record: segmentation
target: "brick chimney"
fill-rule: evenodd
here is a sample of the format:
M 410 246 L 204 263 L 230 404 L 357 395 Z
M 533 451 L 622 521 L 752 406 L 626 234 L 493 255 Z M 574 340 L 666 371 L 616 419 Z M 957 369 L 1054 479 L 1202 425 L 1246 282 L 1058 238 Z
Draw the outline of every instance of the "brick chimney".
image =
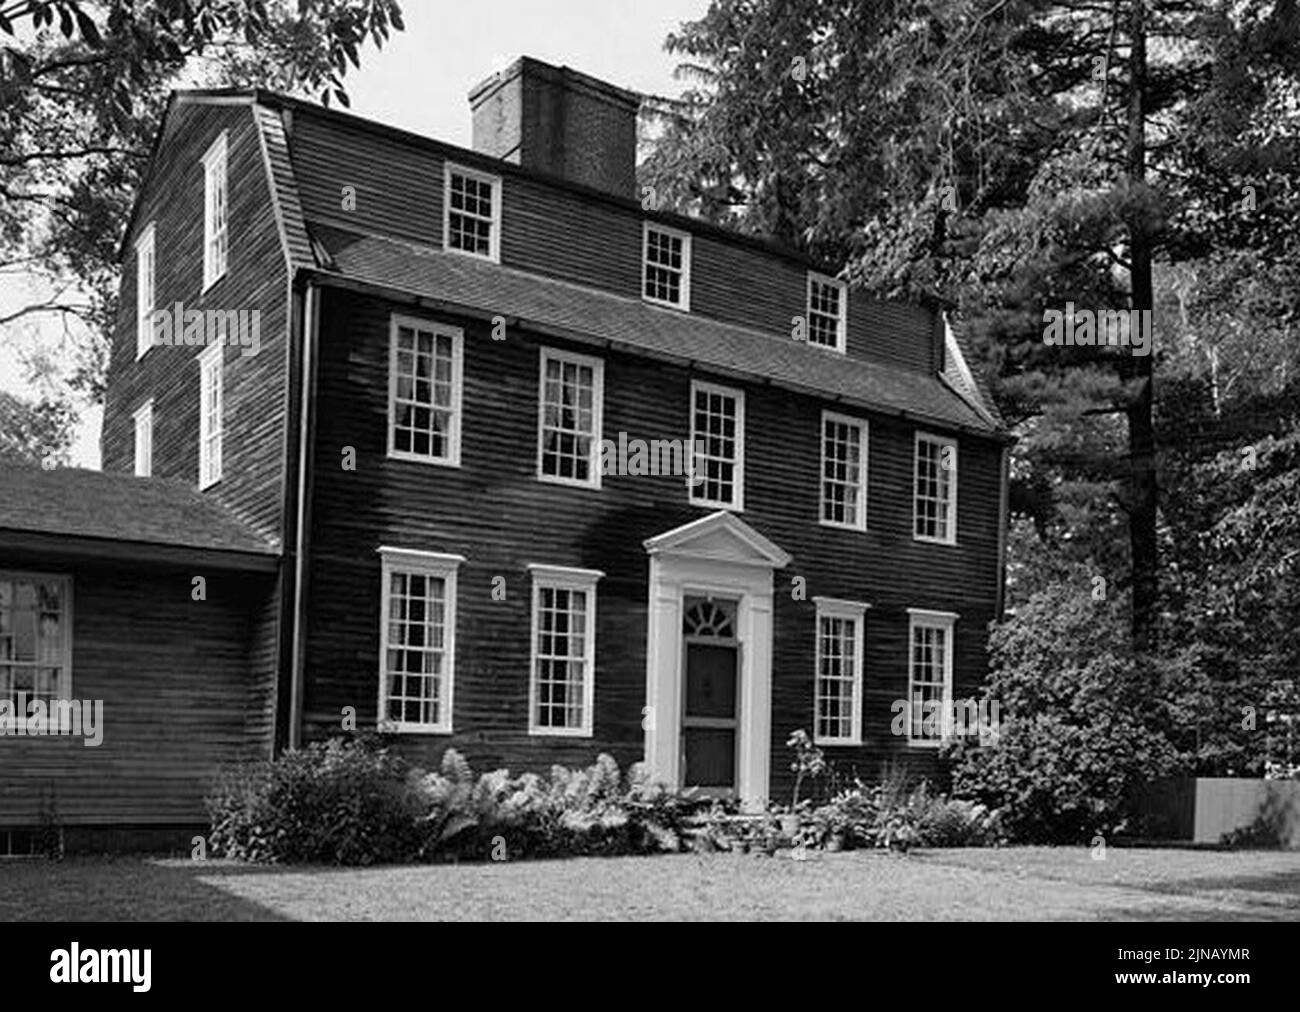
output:
M 529 57 L 521 57 L 505 70 L 498 72 L 470 91 L 474 150 L 626 198 L 636 198 L 636 119 L 641 96 L 565 67 L 556 67 Z

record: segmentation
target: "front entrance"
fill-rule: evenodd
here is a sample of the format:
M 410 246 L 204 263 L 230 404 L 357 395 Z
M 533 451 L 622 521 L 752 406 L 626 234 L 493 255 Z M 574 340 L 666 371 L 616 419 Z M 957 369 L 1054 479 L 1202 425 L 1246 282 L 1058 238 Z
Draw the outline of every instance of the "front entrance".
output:
M 683 787 L 695 787 L 709 794 L 733 796 L 737 788 L 739 708 L 739 644 L 736 638 L 736 601 L 688 598 L 684 602 L 683 636 L 685 655 L 685 686 L 681 727 L 681 779 Z

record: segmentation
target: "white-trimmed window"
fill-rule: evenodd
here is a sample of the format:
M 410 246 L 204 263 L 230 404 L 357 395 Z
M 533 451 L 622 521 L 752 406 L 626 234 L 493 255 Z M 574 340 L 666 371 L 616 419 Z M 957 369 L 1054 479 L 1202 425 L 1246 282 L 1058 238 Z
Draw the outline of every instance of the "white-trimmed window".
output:
M 643 296 L 647 301 L 690 311 L 691 234 L 645 221 L 643 231 Z
M 590 737 L 593 731 L 595 660 L 596 583 L 604 574 L 599 571 L 533 564 L 528 567 L 532 577 L 532 636 L 529 734 Z
M 952 704 L 954 626 L 958 617 L 955 613 L 909 608 L 909 679 L 908 683 L 909 743 L 915 745 L 936 746 L 943 741 L 946 730 L 951 726 L 949 716 Z
M 914 536 L 918 540 L 952 544 L 956 543 L 957 443 L 954 439 L 917 432 L 915 440 Z
M 204 489 L 218 482 L 222 478 L 223 445 L 223 347 L 220 343 L 209 346 L 198 357 L 200 376 L 199 488 Z
M 600 488 L 600 447 L 603 407 L 603 363 L 600 359 L 542 347 L 539 388 L 539 478 L 545 481 L 596 488 Z
M 833 349 L 842 353 L 846 351 L 848 299 L 847 284 L 842 281 L 809 271 L 807 287 L 807 301 L 808 341 L 812 344 Z
M 457 584 L 458 567 L 465 561 L 462 556 L 381 546 L 382 588 L 380 644 L 379 731 L 418 733 L 448 733 L 452 732 Z
M 861 731 L 865 613 L 869 606 L 864 603 L 819 597 L 815 598 L 817 630 L 814 699 L 814 737 L 817 744 L 857 745 L 861 743 Z
M 0 570 L 0 701 L 9 700 L 15 712 L 29 713 L 28 707 L 35 700 L 48 701 L 71 698 L 71 579 L 64 576 Z
M 204 174 L 204 265 L 203 286 L 205 290 L 226 274 L 228 253 L 228 189 L 227 166 L 227 133 L 223 131 L 202 158 Z
M 152 469 L 153 407 L 154 403 L 152 398 L 143 403 L 133 414 L 134 434 L 134 475 L 141 477 L 151 477 Z
M 690 497 L 695 504 L 739 510 L 743 509 L 744 463 L 744 393 L 740 390 L 693 380 L 691 387 L 691 442 L 697 482 L 691 486 Z
M 153 345 L 153 316 L 155 305 L 156 248 L 155 241 L 155 227 L 151 222 L 144 230 L 135 244 L 136 262 L 136 309 L 137 331 L 136 358 L 140 360 Z
M 499 176 L 473 170 L 445 162 L 444 213 L 444 247 L 449 250 L 461 252 L 499 263 L 500 256 L 501 193 L 502 184 Z
M 462 393 L 463 331 L 457 328 L 422 320 L 394 315 L 391 322 L 388 456 L 398 458 L 459 467 Z
M 859 530 L 866 530 L 868 427 L 865 421 L 823 410 L 822 417 L 821 487 L 821 522 L 826 525 Z

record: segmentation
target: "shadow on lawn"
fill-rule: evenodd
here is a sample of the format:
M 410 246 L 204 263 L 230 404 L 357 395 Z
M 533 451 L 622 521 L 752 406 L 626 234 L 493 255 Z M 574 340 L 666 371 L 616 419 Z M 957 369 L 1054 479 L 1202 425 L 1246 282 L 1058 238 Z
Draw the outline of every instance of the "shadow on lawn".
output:
M 1126 887 L 1153 894 L 1176 896 L 1207 903 L 1203 913 L 1185 905 L 1144 912 L 1140 919 L 1162 920 L 1175 919 L 1295 921 L 1300 918 L 1300 866 L 1296 869 L 1267 874 L 1197 877 L 1150 883 L 1128 883 Z M 1165 909 L 1168 916 L 1160 916 Z

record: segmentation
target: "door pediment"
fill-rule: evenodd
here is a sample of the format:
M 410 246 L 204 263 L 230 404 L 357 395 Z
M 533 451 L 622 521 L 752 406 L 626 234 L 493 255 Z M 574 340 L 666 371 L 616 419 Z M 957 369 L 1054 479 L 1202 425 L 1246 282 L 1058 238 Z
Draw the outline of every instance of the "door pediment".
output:
M 783 568 L 790 562 L 791 556 L 752 527 L 728 511 L 722 510 L 649 539 L 643 543 L 648 554 L 680 556 L 770 568 Z

